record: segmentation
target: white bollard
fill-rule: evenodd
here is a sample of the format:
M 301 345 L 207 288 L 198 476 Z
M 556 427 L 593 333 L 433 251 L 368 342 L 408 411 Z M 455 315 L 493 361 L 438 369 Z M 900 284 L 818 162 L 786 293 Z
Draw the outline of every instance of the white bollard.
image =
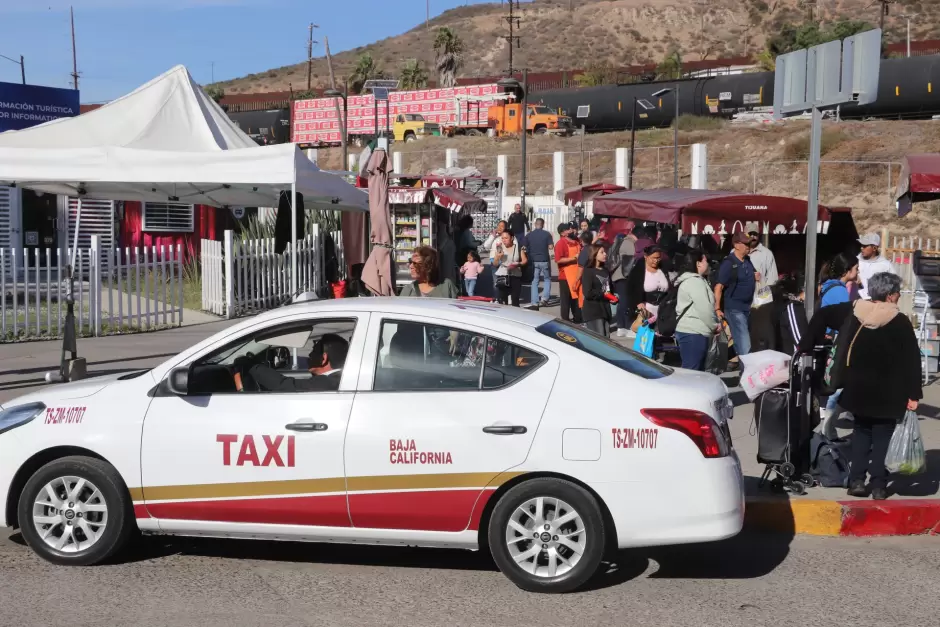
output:
M 699 143 L 692 146 L 691 155 L 691 168 L 692 178 L 691 185 L 692 189 L 699 189 L 703 190 L 708 188 L 707 183 L 708 160 L 707 157 L 707 145 L 703 143 Z
M 615 183 L 620 186 L 626 187 L 628 183 L 629 149 L 625 148 L 619 147 L 615 149 Z

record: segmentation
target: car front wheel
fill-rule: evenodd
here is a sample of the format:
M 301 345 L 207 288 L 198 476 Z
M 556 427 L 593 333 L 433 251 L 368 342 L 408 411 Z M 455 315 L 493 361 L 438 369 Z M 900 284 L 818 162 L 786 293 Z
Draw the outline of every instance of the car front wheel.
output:
M 28 545 L 44 559 L 55 564 L 85 566 L 97 564 L 111 557 L 126 543 L 134 529 L 131 513 L 132 506 L 127 489 L 117 471 L 107 463 L 94 458 L 74 456 L 56 460 L 47 464 L 34 473 L 21 493 L 18 505 L 18 516 L 22 534 Z
M 493 558 L 502 573 L 522 589 L 533 592 L 558 593 L 573 591 L 588 581 L 599 567 L 605 547 L 605 531 L 599 504 L 589 492 L 569 481 L 550 478 L 541 478 L 522 483 L 509 490 L 498 502 L 491 517 L 488 529 L 488 541 Z

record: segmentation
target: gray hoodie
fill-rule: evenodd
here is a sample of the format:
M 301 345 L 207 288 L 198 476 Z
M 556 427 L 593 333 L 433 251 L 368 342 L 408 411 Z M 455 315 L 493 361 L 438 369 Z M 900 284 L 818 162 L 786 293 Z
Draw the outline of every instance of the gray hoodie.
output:
M 676 316 L 681 316 L 676 327 L 677 332 L 689 333 L 703 335 L 711 337 L 719 325 L 715 309 L 714 293 L 705 278 L 696 273 L 685 272 L 675 281 L 678 286 Z

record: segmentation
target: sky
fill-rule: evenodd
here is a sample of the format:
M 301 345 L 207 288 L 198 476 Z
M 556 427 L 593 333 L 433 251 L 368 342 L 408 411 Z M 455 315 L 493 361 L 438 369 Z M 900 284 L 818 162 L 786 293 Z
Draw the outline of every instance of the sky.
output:
M 426 0 L 190 0 L 0 0 L 0 55 L 16 59 L 24 55 L 28 84 L 67 88 L 71 86 L 72 59 L 69 14 L 69 3 L 74 7 L 80 91 L 82 103 L 104 102 L 123 95 L 177 64 L 184 64 L 198 82 L 204 84 L 305 61 L 309 22 L 319 25 L 314 31 L 314 57 L 324 55 L 323 36 L 328 36 L 332 54 L 405 32 L 425 21 Z M 484 3 L 489 0 L 429 0 L 432 17 L 459 5 Z M 20 82 L 19 64 L 0 58 L 0 82 Z

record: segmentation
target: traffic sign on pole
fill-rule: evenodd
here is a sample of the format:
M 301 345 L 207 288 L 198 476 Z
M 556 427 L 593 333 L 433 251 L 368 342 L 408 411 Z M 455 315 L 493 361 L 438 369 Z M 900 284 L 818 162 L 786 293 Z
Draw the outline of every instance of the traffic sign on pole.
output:
M 869 104 L 876 100 L 880 66 L 882 30 L 874 29 L 842 40 L 830 42 L 776 57 L 775 86 L 773 109 L 775 119 L 812 110 L 812 121 L 808 178 L 809 184 L 807 210 L 805 276 L 805 308 L 808 316 L 813 312 L 816 295 L 816 248 L 819 194 L 819 174 L 821 151 L 822 110 L 850 103 Z

